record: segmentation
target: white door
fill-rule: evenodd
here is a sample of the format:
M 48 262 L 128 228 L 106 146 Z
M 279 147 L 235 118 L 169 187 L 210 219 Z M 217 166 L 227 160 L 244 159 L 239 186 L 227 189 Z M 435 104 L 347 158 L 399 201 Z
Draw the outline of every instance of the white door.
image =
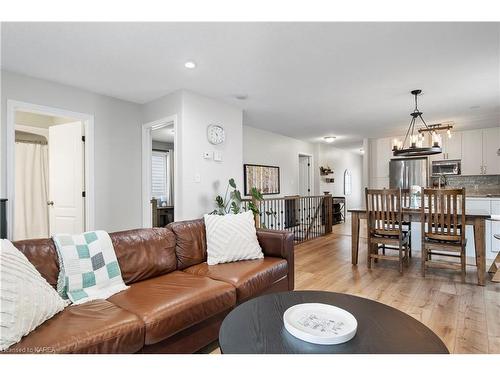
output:
M 482 130 L 471 130 L 467 131 L 462 131 L 462 150 L 461 173 L 463 175 L 478 175 L 482 174 L 482 137 Z
M 500 154 L 499 156 L 500 148 L 500 128 L 496 127 L 494 128 L 483 129 L 483 157 L 484 173 L 490 175 L 496 174 L 500 174 Z
M 82 195 L 84 188 L 84 147 L 82 139 L 82 126 L 81 122 L 76 122 L 59 125 L 49 126 L 49 203 L 49 225 L 51 235 L 59 233 L 76 234 L 84 231 L 84 199 Z
M 307 196 L 311 194 L 310 177 L 310 156 L 304 156 L 300 155 L 299 158 L 299 196 Z

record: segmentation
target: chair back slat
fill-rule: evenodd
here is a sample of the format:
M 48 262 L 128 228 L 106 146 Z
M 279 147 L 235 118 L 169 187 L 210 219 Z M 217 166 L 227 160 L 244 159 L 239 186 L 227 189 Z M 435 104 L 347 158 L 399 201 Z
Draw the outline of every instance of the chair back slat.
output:
M 370 189 L 366 188 L 365 191 L 366 198 L 368 227 L 370 234 L 387 235 L 400 235 L 401 233 L 402 212 L 401 205 L 401 189 Z
M 421 220 L 423 237 L 437 240 L 450 241 L 463 241 L 465 237 L 465 189 L 424 189 L 423 194 L 424 202 L 427 202 L 427 208 L 422 205 L 421 210 L 422 219 Z M 428 210 L 427 215 L 427 223 L 425 223 L 424 215 L 426 209 Z
M 403 208 L 407 208 L 410 207 L 411 200 L 410 195 L 410 189 L 401 189 L 401 204 Z

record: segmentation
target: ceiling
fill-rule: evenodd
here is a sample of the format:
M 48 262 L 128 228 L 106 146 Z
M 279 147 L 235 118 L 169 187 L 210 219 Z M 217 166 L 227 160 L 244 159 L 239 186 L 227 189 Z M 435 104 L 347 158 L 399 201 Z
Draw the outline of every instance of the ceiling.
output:
M 335 144 L 345 147 L 357 147 L 362 138 L 394 135 L 405 131 L 412 108 L 411 89 L 423 89 L 420 105 L 427 123 L 454 121 L 458 129 L 500 126 L 499 23 L 2 23 L 2 63 L 4 69 L 66 84 L 138 103 L 145 103 L 179 89 L 187 89 L 234 104 L 244 110 L 244 124 L 309 141 L 319 141 L 326 135 L 338 136 Z M 183 67 L 186 60 L 194 60 L 198 68 L 190 70 Z M 247 100 L 237 100 L 235 95 L 248 95 Z
M 161 128 L 152 130 L 151 133 L 152 140 L 155 141 L 170 143 L 174 143 L 174 140 L 173 125 L 169 125 Z

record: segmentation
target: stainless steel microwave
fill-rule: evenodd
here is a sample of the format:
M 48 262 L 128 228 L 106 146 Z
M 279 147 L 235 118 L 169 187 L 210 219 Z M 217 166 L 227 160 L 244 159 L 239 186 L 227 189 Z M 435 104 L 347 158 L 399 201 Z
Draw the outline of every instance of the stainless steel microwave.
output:
M 432 176 L 445 175 L 461 175 L 461 160 L 440 160 L 438 161 L 432 161 Z

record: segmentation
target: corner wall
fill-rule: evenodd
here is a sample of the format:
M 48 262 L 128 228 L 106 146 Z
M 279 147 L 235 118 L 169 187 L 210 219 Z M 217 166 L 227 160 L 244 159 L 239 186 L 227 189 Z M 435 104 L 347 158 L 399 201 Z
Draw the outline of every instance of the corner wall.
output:
M 95 227 L 109 231 L 141 227 L 141 158 L 140 105 L 49 81 L 34 78 L 1 70 L 1 159 L 1 173 L 0 196 L 4 197 L 6 193 L 6 146 L 5 141 L 7 117 L 7 99 L 54 107 L 66 110 L 94 115 L 95 189 Z
M 187 220 L 199 218 L 204 214 L 213 211 L 216 196 L 224 193 L 228 180 L 233 177 L 238 186 L 242 189 L 243 164 L 242 159 L 242 110 L 213 99 L 187 91 L 180 90 L 144 105 L 142 109 L 143 123 L 155 121 L 168 116 L 177 115 L 177 135 L 180 145 L 175 145 L 177 162 L 177 169 L 176 176 L 179 188 L 176 192 L 176 199 L 175 220 Z M 211 145 L 207 139 L 207 127 L 211 124 L 217 124 L 224 127 L 226 135 L 226 141 L 220 145 Z M 217 162 L 212 159 L 204 159 L 202 154 L 206 151 L 211 152 L 217 151 L 222 153 L 222 162 Z
M 334 196 L 344 196 L 344 172 L 347 168 L 351 173 L 352 181 L 352 190 L 351 195 L 346 196 L 346 204 L 348 208 L 363 207 L 362 193 L 363 185 L 363 157 L 355 152 L 334 147 L 330 145 L 320 144 L 320 166 L 329 166 L 334 171 L 334 175 L 327 176 L 335 179 L 335 183 L 327 183 L 324 176 L 320 177 L 320 192 L 328 191 Z
M 318 145 L 263 130 L 247 126 L 243 126 L 243 163 L 248 164 L 256 164 L 277 166 L 280 167 L 280 196 L 297 195 L 299 182 L 299 154 L 307 154 L 313 156 L 313 194 L 318 195 L 320 191 L 318 184 L 319 175 L 318 156 Z

